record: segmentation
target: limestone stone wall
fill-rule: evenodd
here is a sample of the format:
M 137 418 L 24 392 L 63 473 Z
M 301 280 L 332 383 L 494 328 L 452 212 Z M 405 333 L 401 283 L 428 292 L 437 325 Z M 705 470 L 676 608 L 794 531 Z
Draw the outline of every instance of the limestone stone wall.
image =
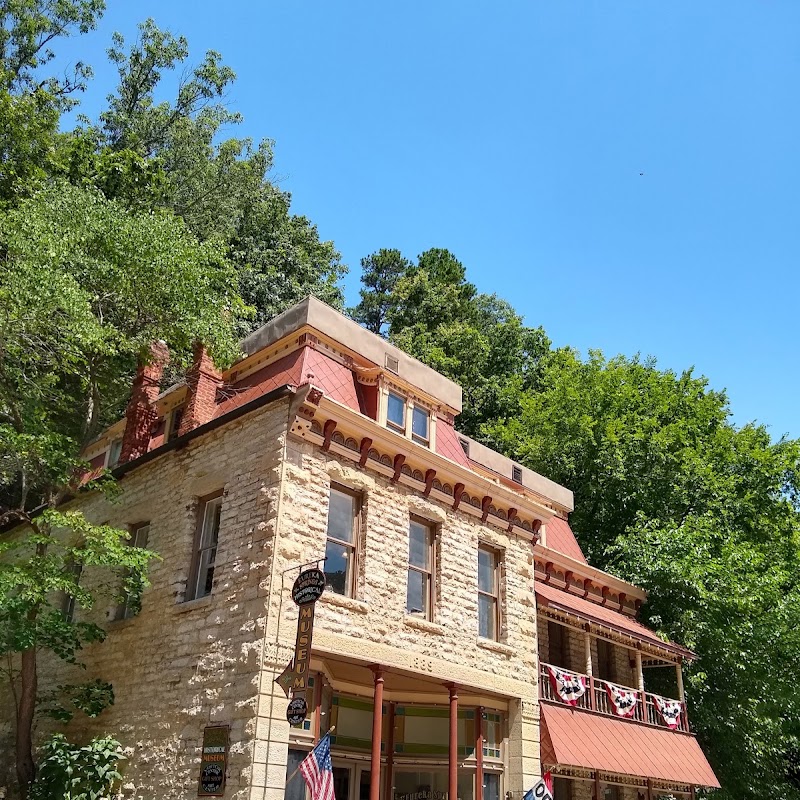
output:
M 450 682 L 507 698 L 509 735 L 505 789 L 517 792 L 529 787 L 539 772 L 539 746 L 536 680 L 536 627 L 531 544 L 423 497 L 413 491 L 290 436 L 279 510 L 279 531 L 268 620 L 267 651 L 274 660 L 266 660 L 258 713 L 258 735 L 270 733 L 269 745 L 257 749 L 252 798 L 276 800 L 282 796 L 289 728 L 283 716 L 286 701 L 272 681 L 286 665 L 294 639 L 297 613 L 288 596 L 293 574 L 284 572 L 299 564 L 325 555 L 328 500 L 331 482 L 345 486 L 361 494 L 362 518 L 357 593 L 353 599 L 327 594 L 317 604 L 313 650 L 320 653 L 420 674 L 428 682 L 444 684 Z M 405 616 L 409 518 L 412 513 L 437 525 L 439 544 L 437 604 L 431 623 Z M 503 629 L 498 643 L 478 639 L 477 553 L 479 541 L 492 545 L 502 554 Z
M 161 556 L 150 569 L 151 586 L 145 591 L 139 616 L 107 624 L 108 636 L 104 643 L 87 648 L 81 656 L 88 669 L 75 672 L 62 663 L 44 659 L 40 671 L 41 689 L 74 679 L 104 678 L 113 682 L 116 702 L 93 721 L 80 716 L 66 729 L 70 738 L 82 739 L 108 732 L 116 735 L 128 750 L 122 796 L 138 800 L 196 798 L 203 728 L 214 723 L 230 724 L 231 749 L 226 797 L 247 798 L 253 762 L 259 670 L 269 588 L 271 542 L 274 534 L 283 445 L 287 428 L 288 401 L 269 405 L 132 471 L 121 480 L 122 500 L 111 505 L 96 493 L 77 502 L 91 520 L 123 526 L 150 521 L 148 546 Z M 184 602 L 201 496 L 224 489 L 213 592 L 208 598 Z M 107 606 L 78 612 L 78 617 L 104 622 L 113 609 Z M 13 747 L 8 726 L 0 747 L 13 774 Z M 11 719 L 9 698 L 4 694 L 0 718 Z M 86 568 L 81 580 L 88 584 L 101 578 Z M 13 787 L 11 774 L 4 779 Z

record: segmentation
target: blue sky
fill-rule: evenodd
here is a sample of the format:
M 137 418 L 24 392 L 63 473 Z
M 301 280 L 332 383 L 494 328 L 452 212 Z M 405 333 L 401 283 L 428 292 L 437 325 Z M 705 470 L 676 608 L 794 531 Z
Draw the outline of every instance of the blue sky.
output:
M 246 120 L 236 134 L 276 140 L 276 174 L 293 196 L 293 209 L 312 218 L 324 239 L 334 239 L 351 271 L 345 285 L 349 303 L 357 300 L 360 258 L 380 247 L 399 247 L 409 258 L 432 246 L 447 247 L 459 257 L 480 289 L 509 299 L 530 325 L 543 325 L 557 345 L 654 355 L 665 369 L 694 366 L 717 389 L 727 388 L 736 423 L 758 420 L 774 435 L 800 436 L 798 344 L 800 157 L 799 153 L 800 5 L 796 0 L 650 0 L 461 2 L 277 2 L 182 0 L 111 0 L 99 30 L 58 50 L 61 56 L 90 62 L 97 75 L 81 109 L 92 116 L 115 81 L 103 54 L 115 29 L 133 39 L 137 22 L 147 17 L 189 39 L 192 60 L 199 61 L 205 49 L 218 49 L 239 77 L 227 100 Z

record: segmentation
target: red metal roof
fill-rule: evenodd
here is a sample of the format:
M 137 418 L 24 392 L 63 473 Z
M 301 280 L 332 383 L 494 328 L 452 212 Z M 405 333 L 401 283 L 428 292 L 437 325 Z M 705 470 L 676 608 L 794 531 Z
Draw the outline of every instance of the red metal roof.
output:
M 547 547 L 570 557 L 583 563 L 587 563 L 586 559 L 567 521 L 557 517 L 553 518 L 546 523 L 546 537 Z
M 583 710 L 542 702 L 541 707 L 542 724 L 541 739 L 541 756 L 543 764 L 550 766 L 562 765 L 705 787 L 719 788 L 720 784 L 694 736 L 594 714 Z
M 594 622 L 651 643 L 686 657 L 694 657 L 693 653 L 687 649 L 674 643 L 665 641 L 648 628 L 636 620 L 619 612 L 539 581 L 537 581 L 534 588 L 538 599 L 548 606 L 562 609 Z
M 471 465 L 461 445 L 454 427 L 441 416 L 438 416 L 436 423 L 436 443 L 435 447 L 437 453 L 465 467 L 471 469 Z

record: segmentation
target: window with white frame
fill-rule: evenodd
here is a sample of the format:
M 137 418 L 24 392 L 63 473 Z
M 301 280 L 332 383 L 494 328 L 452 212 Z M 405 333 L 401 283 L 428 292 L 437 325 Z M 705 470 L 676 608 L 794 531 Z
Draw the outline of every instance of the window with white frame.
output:
M 499 636 L 500 624 L 500 592 L 499 567 L 500 561 L 498 552 L 492 548 L 480 544 L 478 551 L 478 600 L 479 636 L 483 638 L 497 640 Z
M 387 426 L 397 429 L 401 432 L 405 433 L 406 419 L 406 400 L 401 396 L 391 391 L 388 393 L 387 406 Z
M 407 586 L 407 613 L 420 616 L 432 621 L 435 602 L 435 582 L 434 578 L 435 558 L 435 529 L 432 524 L 412 517 L 409 526 L 409 552 Z
M 136 577 L 129 573 L 124 577 L 124 584 L 129 587 L 124 593 L 123 600 L 116 609 L 115 619 L 119 620 L 131 618 L 140 612 L 141 605 L 141 587 L 136 587 L 137 591 L 133 591 L 134 587 L 129 584 Z M 150 529 L 150 522 L 145 522 L 131 527 L 128 545 L 132 547 L 146 548 Z
M 111 442 L 108 452 L 107 467 L 111 470 L 119 464 L 122 448 L 122 439 L 116 439 Z
M 197 534 L 192 573 L 187 594 L 187 600 L 196 599 L 210 595 L 213 587 L 213 582 L 216 565 L 223 497 L 221 491 L 219 494 L 205 499 L 201 504 L 198 518 L 199 524 Z
M 325 564 L 326 588 L 335 593 L 350 597 L 355 597 L 357 567 L 357 551 L 360 516 L 360 495 L 341 486 L 332 486 L 330 491 Z
M 413 440 L 421 444 L 428 445 L 430 441 L 430 414 L 427 409 L 415 405 L 412 414 L 412 436 Z

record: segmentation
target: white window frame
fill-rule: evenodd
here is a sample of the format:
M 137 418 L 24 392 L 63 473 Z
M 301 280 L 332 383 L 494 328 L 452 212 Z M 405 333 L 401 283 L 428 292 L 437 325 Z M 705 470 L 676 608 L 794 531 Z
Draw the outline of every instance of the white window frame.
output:
M 409 522 L 409 537 L 408 580 L 412 571 L 420 573 L 426 578 L 427 584 L 425 595 L 426 608 L 420 610 L 426 620 L 433 621 L 436 602 L 436 570 L 437 532 L 435 524 L 422 518 L 411 515 Z M 417 525 L 425 529 L 428 537 L 426 548 L 428 553 L 428 565 L 427 569 L 411 563 L 410 554 L 411 525 Z M 408 595 L 407 593 L 406 614 L 411 616 L 415 613 L 408 608 Z
M 146 548 L 150 529 L 150 521 L 136 524 L 130 527 L 130 537 L 127 541 L 127 546 L 133 547 Z M 129 619 L 135 617 L 138 612 L 134 611 L 129 605 L 130 599 L 126 592 L 124 600 L 117 608 L 115 618 L 117 620 Z
M 478 575 L 478 634 L 480 638 L 487 638 L 491 641 L 500 641 L 502 628 L 501 623 L 501 570 L 502 554 L 496 547 L 480 542 L 478 549 L 478 573 L 480 572 L 480 552 L 489 553 L 494 558 L 493 580 L 493 592 L 488 592 L 480 588 L 480 575 Z M 482 596 L 489 597 L 494 601 L 494 634 L 490 637 L 485 637 L 480 633 L 481 609 L 480 599 Z
M 190 590 L 187 595 L 187 601 L 209 596 L 213 593 L 213 576 L 216 568 L 221 524 L 215 524 L 217 517 L 216 513 L 218 508 L 221 516 L 223 497 L 223 493 L 219 492 L 203 499 L 198 517 L 198 528 L 196 533 L 191 578 L 189 584 Z M 211 572 L 212 586 L 206 591 L 205 586 L 208 581 L 209 572 Z
M 329 541 L 350 551 L 347 561 L 348 567 L 345 583 L 344 597 L 355 598 L 357 589 L 357 579 L 359 567 L 359 551 L 361 524 L 362 494 L 341 484 L 331 484 L 329 497 L 335 492 L 339 494 L 348 496 L 353 499 L 352 542 L 345 541 L 335 536 L 331 536 L 329 530 L 326 529 L 326 548 Z

